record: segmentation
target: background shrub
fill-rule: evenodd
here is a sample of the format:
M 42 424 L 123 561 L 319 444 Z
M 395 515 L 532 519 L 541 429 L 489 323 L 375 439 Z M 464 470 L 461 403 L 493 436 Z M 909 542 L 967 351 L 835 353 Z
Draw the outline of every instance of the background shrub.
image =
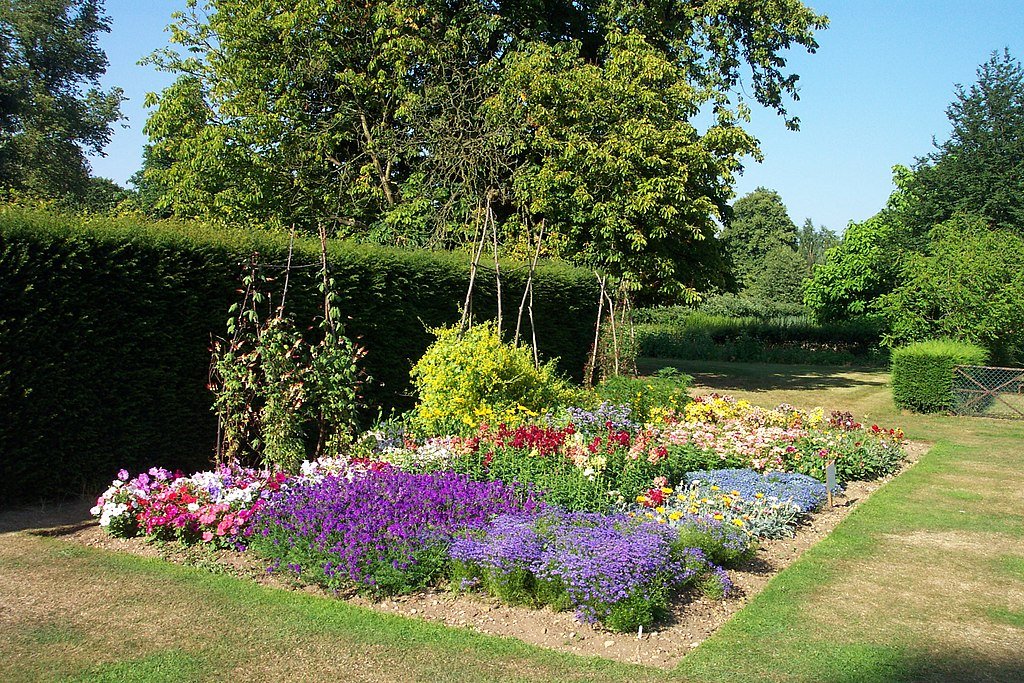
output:
M 864 317 L 839 322 L 820 324 L 805 316 L 786 316 L 766 318 L 752 315 L 740 317 L 707 313 L 679 307 L 637 310 L 636 337 L 640 356 L 693 360 L 792 363 L 844 364 L 874 362 L 885 359 L 885 351 L 879 348 L 881 332 L 877 321 Z
M 213 451 L 216 437 L 208 381 L 211 336 L 224 334 L 228 307 L 237 300 L 242 264 L 257 251 L 263 264 L 284 265 L 288 250 L 287 234 L 215 229 L 198 224 L 86 218 L 9 208 L 0 210 L 0 416 L 0 497 L 6 503 L 100 488 L 120 466 L 139 471 L 157 463 L 186 470 L 202 469 Z M 372 380 L 363 397 L 373 408 L 410 408 L 409 371 L 431 341 L 428 328 L 455 322 L 468 280 L 468 258 L 463 255 L 394 249 L 331 241 L 327 251 L 347 334 L 368 350 L 363 363 Z M 597 291 L 590 273 L 554 264 L 540 266 L 534 281 L 537 337 L 544 358 L 558 357 L 561 371 L 580 377 L 591 337 Z M 288 307 L 299 324 L 309 325 L 323 304 L 310 273 L 319 259 L 319 242 L 301 239 L 295 243 L 295 271 L 289 285 Z M 510 268 L 504 278 L 505 310 L 516 310 L 527 272 Z M 486 319 L 494 309 L 493 283 L 479 277 L 474 297 L 477 318 Z
M 977 346 L 951 340 L 932 340 L 912 344 L 892 350 L 892 383 L 894 400 L 897 406 L 917 412 L 938 412 L 949 408 L 952 396 L 953 368 L 957 365 L 982 365 L 987 362 L 988 354 L 986 350 Z

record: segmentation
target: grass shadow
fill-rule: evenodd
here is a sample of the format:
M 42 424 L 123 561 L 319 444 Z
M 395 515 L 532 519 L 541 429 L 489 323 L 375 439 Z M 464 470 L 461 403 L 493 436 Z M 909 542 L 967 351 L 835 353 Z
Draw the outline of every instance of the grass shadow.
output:
M 1024 679 L 1024 655 L 1015 659 L 989 659 L 978 653 L 958 652 L 954 651 L 939 653 L 920 651 L 911 651 L 904 654 L 895 670 L 879 670 L 868 676 L 864 671 L 837 676 L 836 681 L 890 680 L 896 683 L 943 683 L 954 681 L 961 683 L 1018 683 Z
M 94 523 L 90 510 L 95 503 L 95 498 L 82 498 L 56 503 L 43 504 L 6 509 L 0 509 L 0 533 L 8 533 L 22 531 L 31 531 L 39 535 L 60 535 L 73 532 Z
M 688 361 L 665 359 L 642 358 L 638 362 L 638 370 L 644 374 L 651 374 L 664 367 L 674 367 L 694 377 L 694 387 L 712 387 L 716 390 L 764 392 L 783 390 L 822 390 L 871 386 L 881 387 L 887 384 L 886 376 L 876 368 L 813 366 L 743 363 L 725 363 L 706 361 Z

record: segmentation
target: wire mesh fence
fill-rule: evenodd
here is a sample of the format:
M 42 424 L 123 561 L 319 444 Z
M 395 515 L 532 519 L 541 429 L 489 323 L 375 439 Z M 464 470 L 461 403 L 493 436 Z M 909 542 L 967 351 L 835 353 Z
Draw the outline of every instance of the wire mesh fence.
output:
M 951 410 L 954 414 L 1019 419 L 1024 419 L 1024 368 L 1012 368 L 977 366 L 956 366 L 954 370 L 953 377 Z

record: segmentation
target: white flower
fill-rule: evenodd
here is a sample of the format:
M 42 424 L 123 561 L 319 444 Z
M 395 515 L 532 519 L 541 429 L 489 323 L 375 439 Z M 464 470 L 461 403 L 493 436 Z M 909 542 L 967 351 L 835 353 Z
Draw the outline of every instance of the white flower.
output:
M 107 503 L 103 506 L 100 521 L 100 526 L 105 527 L 109 526 L 113 518 L 118 517 L 125 513 L 128 509 L 127 505 L 120 503 Z

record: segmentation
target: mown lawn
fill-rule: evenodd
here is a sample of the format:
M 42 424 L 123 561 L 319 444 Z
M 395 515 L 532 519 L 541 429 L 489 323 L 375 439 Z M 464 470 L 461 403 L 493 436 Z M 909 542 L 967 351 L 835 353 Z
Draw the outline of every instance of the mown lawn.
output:
M 532 681 L 798 681 L 1023 680 L 1024 652 L 1024 424 L 996 420 L 899 415 L 892 406 L 884 373 L 827 368 L 678 363 L 704 386 L 770 406 L 779 402 L 850 410 L 867 421 L 904 426 L 910 438 L 937 443 L 908 473 L 882 488 L 823 541 L 770 583 L 768 588 L 730 623 L 690 655 L 674 673 L 545 651 L 522 643 L 378 613 L 305 594 L 272 589 L 155 560 L 117 555 L 22 531 L 0 535 L 0 670 L 7 681 L 38 680 L 102 681 L 317 680 Z
M 871 497 L 828 537 L 775 579 L 757 599 L 685 661 L 679 672 L 694 680 L 867 681 L 1024 681 L 1024 422 L 901 414 L 893 407 L 885 373 L 810 367 L 673 363 L 693 375 L 700 387 L 734 395 L 768 407 L 783 402 L 851 411 L 864 422 L 903 426 L 909 438 L 936 444 L 919 463 Z M 649 361 L 645 366 L 649 370 L 668 363 Z

